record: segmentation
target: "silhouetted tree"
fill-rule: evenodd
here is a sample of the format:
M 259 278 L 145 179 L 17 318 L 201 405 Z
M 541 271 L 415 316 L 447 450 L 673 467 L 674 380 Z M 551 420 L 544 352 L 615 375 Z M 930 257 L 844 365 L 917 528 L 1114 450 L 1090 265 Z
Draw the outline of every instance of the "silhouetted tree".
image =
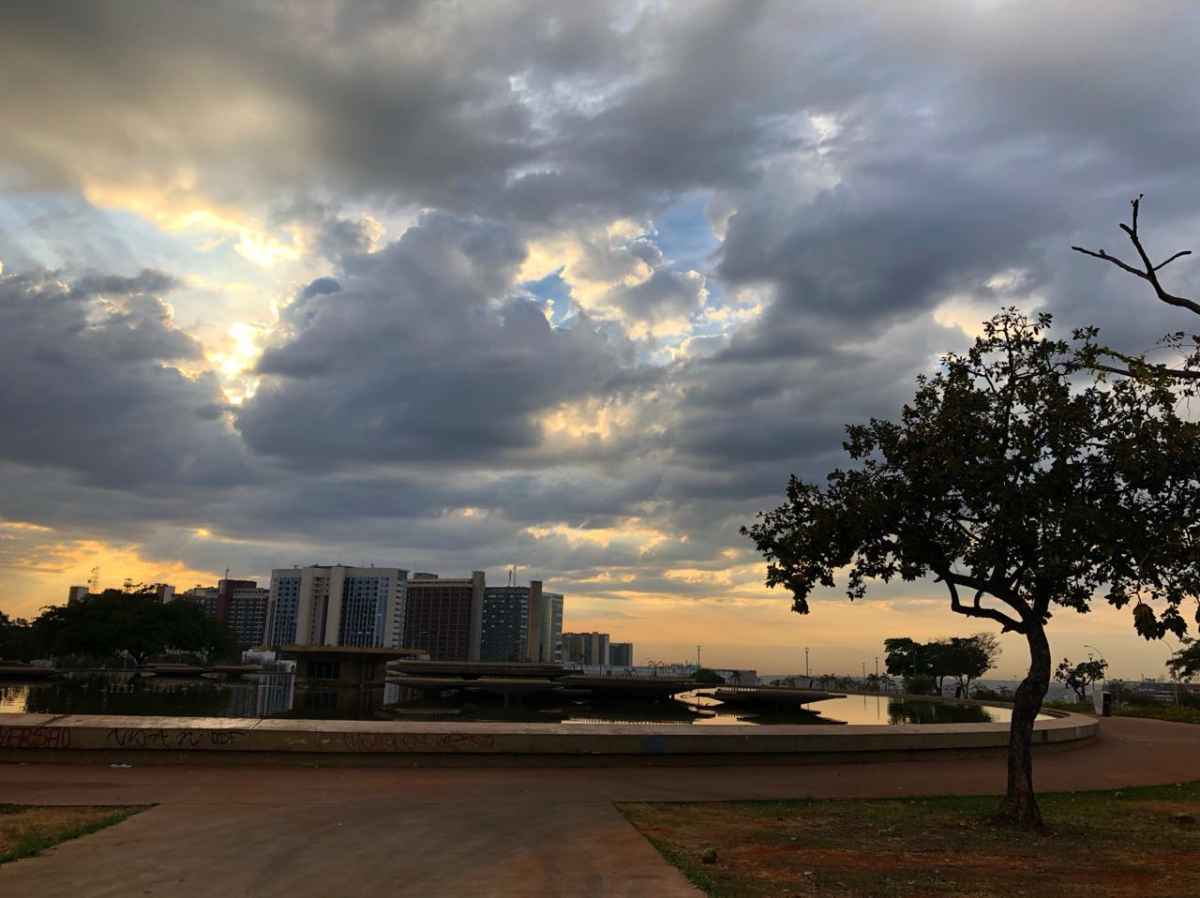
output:
M 1189 681 L 1198 674 L 1200 674 L 1200 640 L 1188 640 L 1168 659 L 1167 666 L 1173 678 Z
M 903 677 L 907 691 L 919 694 L 940 690 L 940 686 L 934 676 L 932 663 L 933 655 L 928 645 L 916 642 L 908 637 L 884 639 L 885 660 L 885 669 L 890 675 Z
M 824 487 L 790 478 L 785 504 L 763 514 L 747 532 L 768 561 L 768 585 L 786 587 L 793 595 L 793 611 L 807 615 L 810 595 L 818 587 L 833 588 L 840 572 L 847 572 L 849 598 L 862 598 L 870 582 L 933 577 L 947 588 L 951 611 L 1024 635 L 1030 651 L 1030 669 L 1014 695 L 1003 817 L 1023 825 L 1042 825 L 1032 782 L 1032 732 L 1051 677 L 1051 656 L 1046 627 L 1056 606 L 1087 613 L 1098 589 L 1118 608 L 1133 603 L 1135 629 L 1148 638 L 1187 631 L 1180 604 L 1200 592 L 1200 492 L 1197 424 L 1180 419 L 1170 378 L 1144 373 L 1108 384 L 1082 382 L 1078 343 L 1096 338 L 1095 328 L 1076 333 L 1075 345 L 1043 337 L 1051 316 L 1028 317 L 1010 308 L 991 319 L 966 355 L 948 354 L 936 374 L 919 377 L 916 393 L 895 422 L 876 420 L 847 428 L 846 449 L 857 467 L 831 472 Z
M 1001 651 L 998 636 L 990 633 L 979 633 L 969 637 L 954 637 L 949 640 L 947 651 L 947 665 L 949 675 L 954 677 L 957 682 L 963 698 L 970 698 L 971 683 L 984 675 L 995 666 Z
M 34 629 L 27 620 L 11 618 L 0 610 L 0 660 L 21 661 L 29 661 L 37 657 L 38 652 Z
M 1083 703 L 1087 701 L 1087 693 L 1090 686 L 1103 678 L 1108 665 L 1107 661 L 1089 656 L 1088 660 L 1074 665 L 1069 659 L 1064 659 L 1059 665 L 1055 673 L 1055 678 L 1061 681 L 1074 692 L 1079 702 Z
M 197 653 L 207 656 L 229 656 L 236 651 L 236 637 L 229 630 L 210 618 L 195 604 L 183 601 L 163 603 L 154 596 L 153 588 L 134 587 L 130 592 L 112 589 L 64 605 L 48 607 L 33 625 L 45 653 L 56 655 L 81 655 L 100 658 L 126 653 L 140 666 L 150 657 L 171 650 Z
M 725 683 L 724 679 L 721 675 L 710 669 L 704 668 L 698 668 L 691 678 L 700 683 L 708 685 L 722 685 Z
M 969 693 L 970 683 L 991 669 L 1000 653 L 999 641 L 994 634 L 983 633 L 968 637 L 954 637 L 921 644 L 909 638 L 891 638 L 884 641 L 886 670 L 890 674 L 905 677 L 907 691 L 919 693 L 926 691 L 941 695 L 945 678 L 951 677 L 956 680 L 964 697 Z

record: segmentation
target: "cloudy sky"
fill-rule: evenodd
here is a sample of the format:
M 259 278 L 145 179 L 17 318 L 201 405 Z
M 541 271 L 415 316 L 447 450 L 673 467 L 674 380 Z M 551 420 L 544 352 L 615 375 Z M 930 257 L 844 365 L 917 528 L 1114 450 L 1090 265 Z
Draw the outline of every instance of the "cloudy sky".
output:
M 481 567 L 501 583 L 509 565 L 567 594 L 567 629 L 600 629 L 636 643 L 638 660 L 692 657 L 775 672 L 800 669 L 806 644 L 819 671 L 858 671 L 891 635 L 927 637 L 973 631 L 931 583 L 884 590 L 853 606 L 833 592 L 805 619 L 790 614 L 788 596 L 762 588 L 763 567 L 736 528 L 780 498 L 789 472 L 817 479 L 841 460 L 842 425 L 895 411 L 941 352 L 963 347 L 978 322 L 1004 303 L 1051 310 L 1063 328 L 1094 323 L 1123 348 L 1145 350 L 1163 333 L 1196 324 L 1153 300 L 1120 272 L 1069 252 L 1073 242 L 1123 250 L 1115 225 L 1141 191 L 1149 245 L 1165 252 L 1200 244 L 1200 15 L 1190 3 L 959 3 L 637 2 L 102 3 L 8 3 L 0 14 L 0 421 L 0 554 L 6 611 L 30 615 L 99 568 L 102 586 L 130 577 L 188 586 L 304 562 L 378 563 L 454 574 Z M 1056 655 L 1097 645 L 1124 675 L 1159 674 L 1169 646 L 1138 641 L 1124 612 L 1055 619 Z M 1200 294 L 1200 266 L 1174 265 L 1171 286 Z M 1017 672 L 1024 648 L 1007 642 L 1002 672 Z

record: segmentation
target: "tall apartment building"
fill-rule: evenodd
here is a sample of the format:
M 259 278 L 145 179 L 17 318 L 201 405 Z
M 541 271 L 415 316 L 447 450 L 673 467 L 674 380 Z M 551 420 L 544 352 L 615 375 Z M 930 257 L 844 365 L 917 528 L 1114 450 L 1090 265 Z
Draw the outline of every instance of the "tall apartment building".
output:
M 616 668 L 628 668 L 634 666 L 633 655 L 633 644 L 628 642 L 612 642 L 609 647 L 609 666 Z
M 257 588 L 257 582 L 253 580 L 223 578 L 218 581 L 215 614 L 216 619 L 223 622 L 227 620 L 230 606 L 234 592 L 238 590 Z
M 529 586 L 486 587 L 483 601 L 481 635 L 481 659 L 487 661 L 529 661 L 545 663 L 562 663 L 562 636 L 563 598 L 561 594 L 543 591 L 541 581 L 533 580 Z
M 408 572 L 399 568 L 353 567 L 338 565 L 314 565 L 309 567 L 273 570 L 265 628 L 268 646 L 307 645 L 378 647 L 398 647 L 403 639 Z
M 226 588 L 223 617 L 217 617 L 237 635 L 239 648 L 243 650 L 264 644 L 270 590 L 258 587 L 256 581 L 236 581 L 247 585 Z
M 269 595 L 269 590 L 259 587 L 256 581 L 224 578 L 219 581 L 216 587 L 196 587 L 177 594 L 173 597 L 194 603 L 211 618 L 223 623 L 236 634 L 239 647 L 243 650 L 264 644 Z
M 606 633 L 591 632 L 593 633 L 562 633 L 564 661 L 591 666 L 609 666 L 610 636 Z
M 481 618 L 481 638 L 480 661 L 513 662 L 526 660 L 529 643 L 529 603 L 531 587 L 511 586 L 485 587 Z
M 403 647 L 427 651 L 431 660 L 480 660 L 481 652 L 483 602 L 486 587 L 484 571 L 476 571 L 468 578 L 440 578 L 434 574 L 415 574 L 408 580 L 403 623 Z
M 206 587 L 196 586 L 178 595 L 178 598 L 195 603 L 211 617 L 216 619 L 218 611 L 219 591 L 217 587 Z

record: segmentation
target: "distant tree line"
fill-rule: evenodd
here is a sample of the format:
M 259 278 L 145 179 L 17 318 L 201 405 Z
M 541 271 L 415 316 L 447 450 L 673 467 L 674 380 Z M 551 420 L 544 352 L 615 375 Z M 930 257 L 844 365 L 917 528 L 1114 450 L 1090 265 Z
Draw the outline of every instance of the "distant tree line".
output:
M 970 637 L 954 637 L 921 644 L 907 637 L 886 639 L 884 643 L 886 669 L 890 675 L 903 677 L 907 692 L 942 694 L 945 680 L 949 678 L 957 683 L 956 694 L 964 698 L 969 697 L 972 682 L 981 677 L 994 667 L 1000 652 L 999 640 L 994 634 L 980 633 Z
M 199 605 L 184 600 L 162 603 L 150 587 L 133 586 L 125 590 L 111 589 L 60 605 L 47 607 L 34 620 L 14 619 L 0 611 L 0 660 L 27 661 L 43 658 L 68 659 L 81 664 L 108 664 L 118 659 L 126 659 L 138 666 L 152 658 L 170 653 L 187 653 L 209 660 L 237 657 L 237 640 L 233 632 L 207 615 Z

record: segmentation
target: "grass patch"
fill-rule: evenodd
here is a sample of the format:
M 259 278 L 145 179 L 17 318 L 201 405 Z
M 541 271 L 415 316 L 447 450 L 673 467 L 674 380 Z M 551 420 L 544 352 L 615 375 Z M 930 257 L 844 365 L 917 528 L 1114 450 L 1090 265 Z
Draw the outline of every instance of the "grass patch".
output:
M 1200 782 L 1114 791 L 1046 794 L 1039 797 L 1049 832 L 1039 835 L 996 825 L 989 820 L 999 801 L 995 796 L 866 800 L 809 800 L 766 802 L 621 803 L 618 807 L 668 861 L 679 867 L 694 884 L 715 898 L 765 898 L 769 896 L 817 896 L 824 898 L 918 898 L 922 896 L 968 896 L 982 898 L 1127 896 L 1133 898 L 1200 895 L 1200 825 L 1179 815 L 1200 818 Z M 716 863 L 703 864 L 702 855 L 709 847 L 717 851 Z
M 1094 705 L 1090 702 L 1073 702 L 1061 701 L 1046 701 L 1043 705 L 1044 708 L 1054 709 L 1079 713 L 1088 714 L 1095 716 Z
M 1117 716 L 1147 718 L 1167 721 L 1194 724 L 1200 724 L 1200 709 L 1185 706 L 1169 705 L 1122 705 L 1114 712 Z
M 1119 717 L 1143 718 L 1200 725 L 1200 708 L 1170 704 L 1138 704 L 1122 703 L 1114 708 L 1113 715 Z M 1095 715 L 1094 708 L 1091 702 L 1084 703 L 1056 701 L 1045 703 L 1045 707 L 1055 709 Z
M 33 806 L 0 804 L 0 864 L 38 855 L 47 849 L 63 842 L 89 834 L 120 822 L 146 808 L 142 806 L 113 807 L 109 806 Z

